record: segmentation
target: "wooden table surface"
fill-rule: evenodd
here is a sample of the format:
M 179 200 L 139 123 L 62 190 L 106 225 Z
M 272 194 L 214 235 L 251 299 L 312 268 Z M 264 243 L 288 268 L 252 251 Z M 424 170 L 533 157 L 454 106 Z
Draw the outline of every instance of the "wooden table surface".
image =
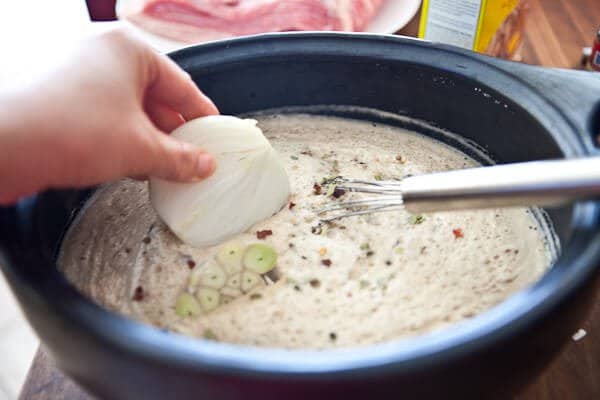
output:
M 522 62 L 552 67 L 573 68 L 578 66 L 581 56 L 582 47 L 591 46 L 596 30 L 600 27 L 600 0 L 529 0 L 530 10 L 524 42 L 521 51 Z M 561 354 L 546 370 L 537 381 L 516 398 L 516 400 L 574 400 L 600 399 L 600 302 L 598 298 L 595 307 L 582 327 L 589 333 L 581 340 L 568 343 Z M 20 396 L 20 400 L 44 400 L 48 399 L 89 400 L 89 396 L 80 389 L 53 366 L 52 361 L 41 348 L 35 358 Z M 398 33 L 415 37 L 418 27 L 418 15 Z

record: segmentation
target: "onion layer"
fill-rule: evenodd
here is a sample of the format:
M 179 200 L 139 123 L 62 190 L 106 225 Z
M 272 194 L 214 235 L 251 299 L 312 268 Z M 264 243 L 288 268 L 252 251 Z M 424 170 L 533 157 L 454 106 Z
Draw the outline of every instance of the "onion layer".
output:
M 215 157 L 217 164 L 216 172 L 210 177 L 198 183 L 177 183 L 154 178 L 150 180 L 150 201 L 161 218 L 180 239 L 189 244 L 198 247 L 214 245 L 248 229 L 252 225 L 271 216 L 281 209 L 287 201 L 290 189 L 288 177 L 275 151 L 256 124 L 255 120 L 238 118 L 230 116 L 208 116 L 189 121 L 170 134 L 177 139 L 197 145 Z

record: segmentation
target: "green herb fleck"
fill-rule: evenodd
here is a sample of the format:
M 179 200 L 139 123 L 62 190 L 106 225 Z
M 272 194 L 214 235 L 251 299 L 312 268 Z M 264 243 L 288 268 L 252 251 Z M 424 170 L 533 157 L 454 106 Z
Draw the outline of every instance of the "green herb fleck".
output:
M 411 215 L 409 219 L 409 223 L 413 225 L 421 224 L 425 219 L 424 216 L 420 215 Z
M 291 285 L 295 285 L 298 283 L 293 279 L 288 277 L 287 279 L 286 277 L 286 280 L 287 284 Z
M 374 179 L 378 181 L 382 181 L 383 179 L 383 175 L 380 173 L 378 173 L 374 175 Z
M 332 169 L 334 173 L 339 173 L 339 164 L 338 160 L 333 160 L 333 162 Z
M 332 184 L 330 184 L 327 189 L 326 196 L 330 197 L 331 196 L 333 195 L 337 186 L 338 185 Z
M 359 284 L 361 289 L 365 289 L 365 288 L 369 287 L 370 284 L 369 281 L 365 280 L 360 280 Z
M 370 247 L 369 243 L 364 243 L 360 245 L 360 249 L 365 251 L 370 249 Z
M 342 177 L 338 175 L 334 175 L 330 176 L 323 177 L 320 183 L 322 185 L 327 185 L 331 184 L 338 183 L 342 180 Z
M 218 338 L 214 332 L 209 328 L 208 328 L 204 330 L 203 335 L 204 339 L 216 341 L 218 341 Z
M 292 155 L 289 157 L 293 160 L 297 160 L 300 158 L 296 157 L 298 156 Z
M 403 254 L 404 250 L 402 247 L 399 246 L 395 248 L 394 252 L 397 254 Z
M 389 280 L 389 277 L 381 277 L 377 279 L 377 286 L 381 288 L 385 287 Z

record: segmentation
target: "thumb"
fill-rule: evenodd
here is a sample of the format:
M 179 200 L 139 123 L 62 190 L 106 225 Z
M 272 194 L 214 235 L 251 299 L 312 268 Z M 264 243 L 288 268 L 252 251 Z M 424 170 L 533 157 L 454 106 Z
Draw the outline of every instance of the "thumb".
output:
M 192 182 L 201 180 L 207 178 L 214 172 L 216 165 L 214 158 L 209 154 L 203 151 L 197 147 L 188 143 L 177 140 L 161 132 L 157 137 L 157 141 L 158 151 L 154 152 L 154 159 L 150 161 L 148 175 L 166 180 L 184 182 Z

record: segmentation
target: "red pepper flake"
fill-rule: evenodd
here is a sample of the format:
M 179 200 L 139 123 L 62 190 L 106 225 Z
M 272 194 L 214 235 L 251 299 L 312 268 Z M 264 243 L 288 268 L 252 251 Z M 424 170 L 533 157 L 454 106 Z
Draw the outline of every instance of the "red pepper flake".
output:
M 190 259 L 190 260 L 187 261 L 187 266 L 188 264 L 189 269 L 193 269 L 196 265 L 195 261 Z
M 139 286 L 135 288 L 133 299 L 135 301 L 142 301 L 144 298 L 144 292 L 142 287 L 140 286 Z
M 460 228 L 457 229 L 453 229 L 452 231 L 454 235 L 455 239 L 463 238 L 465 236 Z
M 324 266 L 329 267 L 331 266 L 332 262 L 330 259 L 325 259 L 321 260 L 321 262 Z
M 296 203 L 292 202 L 290 202 L 288 207 L 290 211 L 291 210 L 296 206 Z
M 345 190 L 339 188 L 335 188 L 332 195 L 334 198 L 338 198 L 345 194 Z
M 257 231 L 256 233 L 257 239 L 263 240 L 268 236 L 272 235 L 273 234 L 272 230 L 263 230 L 261 231 Z
M 320 195 L 322 191 L 322 186 L 316 183 L 313 186 L 313 190 L 315 195 Z

